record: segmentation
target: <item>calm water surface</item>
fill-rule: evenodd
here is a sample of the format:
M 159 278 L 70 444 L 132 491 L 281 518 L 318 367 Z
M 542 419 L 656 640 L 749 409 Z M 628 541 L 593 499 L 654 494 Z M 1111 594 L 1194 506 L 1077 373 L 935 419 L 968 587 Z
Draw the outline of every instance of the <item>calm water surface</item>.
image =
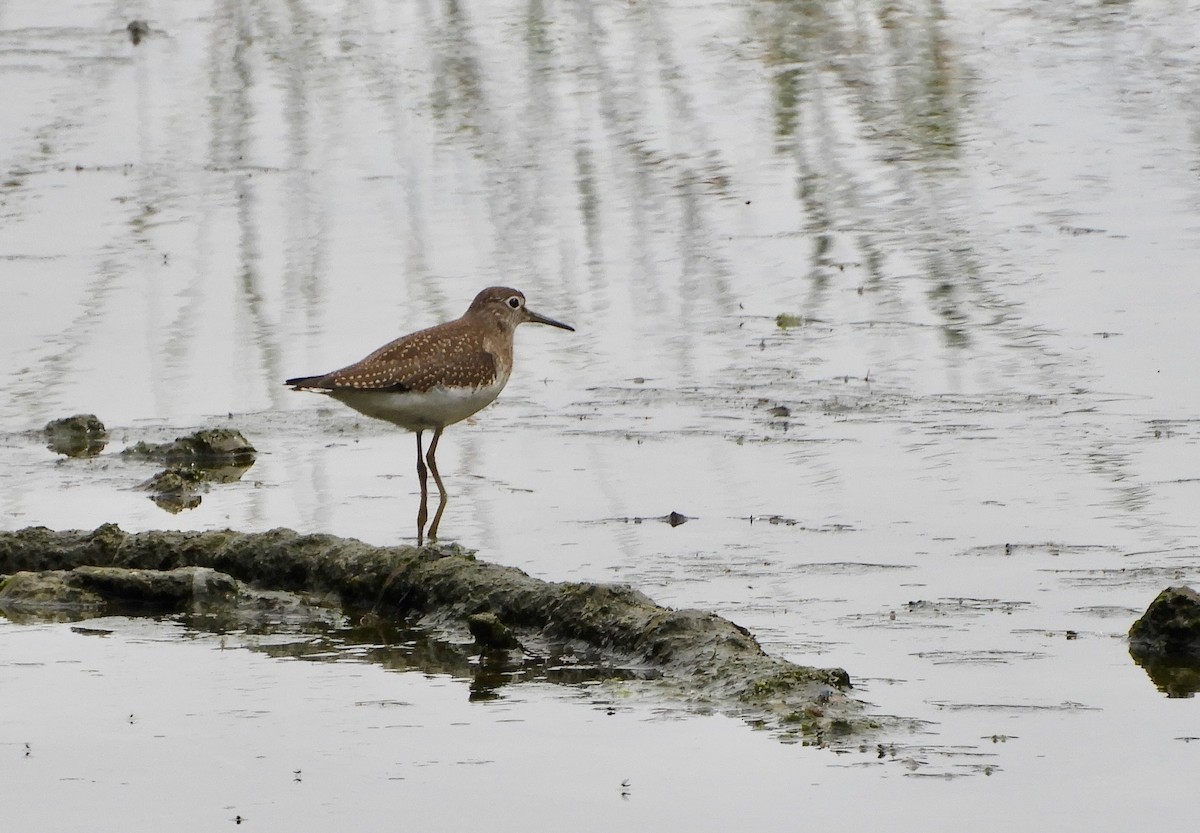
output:
M 884 750 L 838 753 L 785 745 L 728 717 L 697 717 L 593 687 L 509 686 L 492 702 L 472 702 L 463 675 L 393 670 L 334 649 L 323 662 L 287 659 L 254 636 L 208 636 L 177 623 L 108 619 L 103 639 L 57 625 L 0 621 L 0 772 L 14 829 L 212 829 L 242 817 L 257 830 L 360 827 L 765 830 L 883 824 L 894 830 L 1128 829 L 1177 821 L 1198 767 L 1200 718 L 1195 699 L 1167 699 L 1127 656 L 1123 635 L 1165 585 L 1200 581 L 1196 509 L 1200 480 L 1200 376 L 1194 372 L 1200 303 L 1199 5 L 1177 2 L 642 2 L 95 3 L 8 2 L 0 11 L 0 248 L 6 324 L 0 331 L 0 521 L 5 527 L 298 528 L 391 543 L 413 538 L 412 438 L 280 382 L 345 364 L 401 333 L 457 316 L 483 285 L 517 285 L 536 309 L 579 329 L 521 328 L 515 377 L 496 405 L 448 431 L 438 457 L 452 495 L 443 535 L 545 579 L 629 582 L 665 605 L 711 608 L 752 629 L 768 650 L 806 664 L 845 666 L 873 711 L 915 721 Z M 236 425 L 261 451 L 245 478 L 207 493 L 197 510 L 169 516 L 133 487 L 154 471 L 115 456 L 129 442 L 168 439 L 206 425 Z M 37 433 L 48 419 L 82 411 L 96 412 L 114 434 L 107 452 L 89 461 L 56 458 Z M 136 16 L 152 31 L 135 47 L 124 28 Z M 694 519 L 676 528 L 650 520 L 674 510 Z

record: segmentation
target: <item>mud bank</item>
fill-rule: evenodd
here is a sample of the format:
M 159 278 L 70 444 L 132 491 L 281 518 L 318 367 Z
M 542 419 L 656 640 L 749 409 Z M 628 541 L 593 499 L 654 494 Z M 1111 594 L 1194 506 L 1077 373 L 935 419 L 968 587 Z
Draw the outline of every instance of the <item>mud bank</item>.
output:
M 104 582 L 93 581 L 94 568 L 120 568 L 132 571 L 175 571 L 188 567 L 210 568 L 261 591 L 286 591 L 312 597 L 334 597 L 351 615 L 392 616 L 455 642 L 469 644 L 475 636 L 475 652 L 511 651 L 533 656 L 568 653 L 653 683 L 656 689 L 693 707 L 730 713 L 811 743 L 857 738 L 880 727 L 848 693 L 852 686 L 845 670 L 801 666 L 767 655 L 749 632 L 724 618 L 703 611 L 666 609 L 629 587 L 588 583 L 547 583 L 518 570 L 477 560 L 472 553 L 455 547 L 374 547 L 355 540 L 279 529 L 257 534 L 228 531 L 194 533 L 154 531 L 130 534 L 111 524 L 92 531 L 56 531 L 41 527 L 0 533 L 0 591 L 31 580 L 25 573 L 86 569 L 73 585 L 85 580 L 89 593 L 102 595 L 117 584 L 108 573 Z M 228 602 L 229 594 L 179 595 L 190 604 L 209 596 Z M 146 585 L 146 576 L 137 574 L 125 587 Z

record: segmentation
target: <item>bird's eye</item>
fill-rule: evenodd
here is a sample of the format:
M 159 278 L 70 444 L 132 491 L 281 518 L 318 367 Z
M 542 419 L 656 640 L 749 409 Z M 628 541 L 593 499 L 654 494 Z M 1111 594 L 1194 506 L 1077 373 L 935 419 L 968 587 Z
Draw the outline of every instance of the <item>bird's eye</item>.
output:
M 518 309 L 521 305 L 521 298 L 515 295 L 508 298 L 507 303 L 508 306 L 513 309 Z

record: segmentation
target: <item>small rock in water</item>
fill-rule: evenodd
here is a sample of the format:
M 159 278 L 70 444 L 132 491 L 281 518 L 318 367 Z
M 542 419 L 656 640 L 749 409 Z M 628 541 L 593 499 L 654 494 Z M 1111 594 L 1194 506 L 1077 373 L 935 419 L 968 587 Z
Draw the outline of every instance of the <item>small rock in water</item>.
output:
M 1153 600 L 1142 617 L 1135 621 L 1129 630 L 1129 652 L 1158 688 L 1172 698 L 1190 698 L 1200 689 L 1200 594 L 1187 586 L 1173 586 L 1165 589 Z
M 147 21 L 136 19 L 129 22 L 126 28 L 133 46 L 138 46 L 143 38 L 148 36 L 151 31 Z
M 1187 586 L 1173 586 L 1165 589 L 1153 600 L 1142 617 L 1135 621 L 1129 631 L 1130 652 L 1137 659 L 1171 658 L 1200 664 L 1200 593 Z
M 183 464 L 211 468 L 228 465 L 249 467 L 255 460 L 257 451 L 238 430 L 229 428 L 201 429 L 169 443 L 153 444 L 140 441 L 120 453 L 125 456 L 161 461 L 169 465 Z
M 88 457 L 98 455 L 107 444 L 108 434 L 105 425 L 93 414 L 78 414 L 73 416 L 49 421 L 44 430 L 47 440 L 47 447 L 56 453 L 71 457 Z
M 198 506 L 211 483 L 234 483 L 255 463 L 257 451 L 239 431 L 231 428 L 201 429 L 168 443 L 154 444 L 140 441 L 120 452 L 123 457 L 162 462 L 167 468 L 140 486 L 151 493 L 151 498 L 163 509 L 174 514 Z
M 202 469 L 180 466 L 173 466 L 158 473 L 138 486 L 141 489 L 152 492 L 151 498 L 161 508 L 173 514 L 199 506 L 202 500 L 201 494 L 208 490 L 206 471 Z

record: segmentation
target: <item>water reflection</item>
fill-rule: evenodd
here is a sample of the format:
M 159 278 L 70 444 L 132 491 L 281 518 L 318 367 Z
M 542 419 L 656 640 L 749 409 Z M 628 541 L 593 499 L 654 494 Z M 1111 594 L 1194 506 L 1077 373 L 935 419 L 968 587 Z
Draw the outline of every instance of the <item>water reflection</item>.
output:
M 469 697 L 474 701 L 496 699 L 505 686 L 534 682 L 576 685 L 590 682 L 658 678 L 659 672 L 616 666 L 562 644 L 535 652 L 481 650 L 469 642 L 463 643 L 436 637 L 429 630 L 368 616 L 350 627 L 334 628 L 314 635 L 309 628 L 294 641 L 280 640 L 289 628 L 269 625 L 231 634 L 250 649 L 272 656 L 320 662 L 368 662 L 393 671 L 441 675 L 470 680 Z M 184 617 L 187 627 L 208 632 L 228 632 L 222 621 L 206 617 Z M 257 644 L 253 637 L 275 637 Z
M 957 217 L 967 200 L 956 188 L 960 125 L 968 104 L 966 68 L 957 61 L 942 24 L 946 13 L 937 1 L 846 7 L 814 2 L 765 2 L 751 5 L 754 29 L 763 42 L 763 57 L 773 76 L 777 149 L 794 160 L 797 170 L 797 195 L 804 209 L 812 245 L 810 310 L 817 318 L 828 315 L 827 289 L 844 266 L 834 260 L 837 239 L 854 229 L 845 244 L 855 248 L 854 265 L 864 272 L 860 292 L 866 289 L 888 305 L 895 303 L 897 275 L 884 271 L 890 249 L 910 247 L 928 284 L 925 303 L 942 322 L 943 346 L 955 352 L 969 347 L 978 321 L 980 271 L 971 233 Z M 872 204 L 886 199 L 889 211 L 879 213 Z
M 1155 661 L 1151 662 L 1131 652 L 1134 662 L 1142 668 L 1156 688 L 1171 698 L 1192 698 L 1200 689 L 1200 665 L 1193 663 Z
M 516 276 L 531 295 L 564 299 L 559 308 L 616 315 L 603 323 L 617 338 L 595 356 L 603 366 L 629 362 L 623 344 L 645 338 L 685 382 L 738 362 L 739 342 L 714 340 L 744 297 L 784 296 L 802 300 L 792 311 L 825 321 L 845 320 L 840 294 L 849 285 L 884 320 L 937 322 L 948 365 L 997 326 L 1001 344 L 1039 337 L 1013 326 L 1012 300 L 994 286 L 991 244 L 973 223 L 958 164 L 972 73 L 949 38 L 942 4 L 930 2 L 863 4 L 850 9 L 812 2 L 756 2 L 718 12 L 710 28 L 681 27 L 675 11 L 657 4 L 521 3 L 499 28 L 480 10 L 448 0 L 396 10 L 392 39 L 381 38 L 363 11 L 327 15 L 296 9 L 281 12 L 242 3 L 220 3 L 206 32 L 181 28 L 136 50 L 140 206 L 129 222 L 145 248 L 167 254 L 175 283 L 161 299 L 147 353 L 167 359 L 151 376 L 163 411 L 189 407 L 212 332 L 201 303 L 226 290 L 237 355 L 225 374 L 236 381 L 229 400 L 281 407 L 280 358 L 313 333 L 342 338 L 356 298 L 373 297 L 387 306 L 413 298 L 420 307 L 395 330 L 443 317 L 482 284 Z M 203 33 L 204 76 L 182 101 L 169 101 L 148 76 L 158 61 L 180 73 Z M 154 220 L 168 210 L 196 232 L 189 252 Z M 185 124 L 201 125 L 208 144 L 197 161 L 187 137 L 154 141 Z M 774 114 L 765 136 L 755 121 L 753 104 L 766 92 Z M 757 245 L 759 210 L 785 237 Z M 234 284 L 217 290 L 217 269 L 230 269 Z M 281 320 L 280 309 L 302 315 L 304 329 Z M 735 48 L 719 34 L 723 27 L 743 35 Z M 905 284 L 915 273 L 927 287 L 910 294 Z

